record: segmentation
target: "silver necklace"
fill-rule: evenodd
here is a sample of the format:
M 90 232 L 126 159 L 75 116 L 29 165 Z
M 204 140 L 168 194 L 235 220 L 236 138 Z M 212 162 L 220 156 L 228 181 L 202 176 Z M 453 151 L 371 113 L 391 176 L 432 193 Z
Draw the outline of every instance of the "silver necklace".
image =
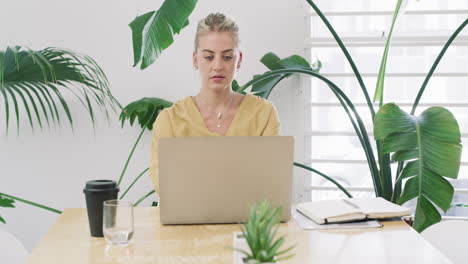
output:
M 223 120 L 222 119 L 224 113 L 230 106 L 233 100 L 234 94 L 235 93 L 231 92 L 230 99 L 229 103 L 224 107 L 222 111 L 218 112 L 213 112 L 216 116 L 216 127 L 219 128 L 220 128 Z M 196 96 L 194 97 L 197 103 L 199 99 L 206 107 L 207 105 L 201 98 L 197 98 Z

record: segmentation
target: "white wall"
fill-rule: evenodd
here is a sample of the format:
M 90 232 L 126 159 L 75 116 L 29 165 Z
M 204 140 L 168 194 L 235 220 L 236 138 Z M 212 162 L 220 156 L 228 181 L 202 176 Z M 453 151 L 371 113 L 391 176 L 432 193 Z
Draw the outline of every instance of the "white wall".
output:
M 191 23 L 154 65 L 143 71 L 132 67 L 131 31 L 128 25 L 136 15 L 158 8 L 163 1 L 159 0 L 132 1 L 126 0 L 83 0 L 79 1 L 61 0 L 22 0 L 18 1 L 3 1 L 0 11 L 0 49 L 4 50 L 7 45 L 24 45 L 36 50 L 49 46 L 64 47 L 90 56 L 98 62 L 109 78 L 115 97 L 124 105 L 143 97 L 159 97 L 174 101 L 188 95 L 194 95 L 200 87 L 197 73 L 192 69 L 191 56 L 196 21 L 211 12 L 216 11 L 225 12 L 236 18 L 240 26 L 244 57 L 243 67 L 237 78 L 242 85 L 254 75 L 267 70 L 259 61 L 263 54 L 272 51 L 281 57 L 297 54 L 304 55 L 303 46 L 306 34 L 304 19 L 305 0 L 268 0 L 246 1 L 200 0 L 191 17 Z M 8 136 L 4 136 L 4 105 L 0 105 L 0 191 L 28 199 L 60 209 L 72 207 L 84 207 L 83 186 L 87 180 L 101 178 L 117 179 L 129 152 L 141 129 L 134 127 L 119 128 L 116 115 L 112 116 L 111 125 L 100 119 L 94 133 L 87 115 L 75 100 L 71 104 L 75 127 L 74 133 L 65 125 L 59 129 L 31 132 L 23 115 L 21 132 L 18 137 L 13 129 Z M 0 224 L 0 228 L 9 230 L 21 239 L 30 250 L 34 247 L 56 219 L 58 215 L 17 202 L 17 209 L 0 208 L 0 213 L 7 221 L 6 225 Z M 295 110 L 292 106 L 299 91 L 295 80 L 287 80 L 273 94 L 271 99 L 277 106 L 283 126 L 284 134 L 295 135 Z M 149 159 L 150 134 L 146 133 L 143 138 L 128 171 L 124 186 L 143 169 L 147 167 Z M 153 187 L 147 175 L 137 184 L 128 198 L 134 201 Z M 299 137 L 296 142 L 303 142 Z

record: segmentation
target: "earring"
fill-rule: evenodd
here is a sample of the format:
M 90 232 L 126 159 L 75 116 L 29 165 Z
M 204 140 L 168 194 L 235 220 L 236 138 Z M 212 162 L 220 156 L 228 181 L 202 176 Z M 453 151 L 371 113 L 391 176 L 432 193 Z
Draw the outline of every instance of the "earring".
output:
M 194 66 L 193 69 L 195 70 L 199 70 L 197 69 L 199 68 Z

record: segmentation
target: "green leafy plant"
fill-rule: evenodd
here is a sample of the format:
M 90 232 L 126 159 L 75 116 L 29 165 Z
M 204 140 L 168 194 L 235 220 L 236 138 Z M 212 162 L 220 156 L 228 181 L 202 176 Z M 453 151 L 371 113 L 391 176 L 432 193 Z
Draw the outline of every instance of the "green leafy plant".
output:
M 417 202 L 414 227 L 418 230 L 426 227 L 441 220 L 440 215 L 433 204 L 445 211 L 449 210 L 454 191 L 452 186 L 444 177 L 457 179 L 462 148 L 460 141 L 460 131 L 456 119 L 449 111 L 441 107 L 432 107 L 426 110 L 419 116 L 414 116 L 406 113 L 394 104 L 385 104 L 376 115 L 374 127 L 375 138 L 382 141 L 382 152 L 387 153 L 393 153 L 391 161 L 408 161 L 396 180 L 396 185 L 405 179 L 407 180 L 403 192 L 398 198 L 397 203 L 402 204 L 418 196 Z
M 126 171 L 129 163 L 142 136 L 146 130 L 152 130 L 152 126 L 160 112 L 165 108 L 170 107 L 173 103 L 163 99 L 157 98 L 143 98 L 131 103 L 124 108 L 121 113 L 119 118 L 123 128 L 125 121 L 129 121 L 130 125 L 133 125 L 136 119 L 142 129 L 137 139 L 134 144 L 125 164 L 117 183 L 120 185 L 122 181 Z M 137 176 L 127 188 L 121 196 L 120 199 L 124 198 L 127 193 L 133 186 L 150 168 L 146 168 Z M 134 204 L 137 205 L 156 191 L 152 190 L 145 195 Z
M 244 261 L 249 264 L 272 263 L 288 259 L 294 256 L 294 254 L 284 255 L 288 253 L 295 247 L 293 246 L 281 251 L 281 247 L 285 241 L 285 236 L 277 237 L 277 232 L 280 226 L 280 208 L 272 208 L 271 204 L 267 201 L 263 201 L 262 203 L 253 205 L 250 210 L 249 221 L 241 226 L 242 234 L 246 241 L 251 252 L 249 252 L 239 249 L 233 249 L 245 254 Z
M 146 13 L 135 18 L 130 24 L 132 31 L 134 62 L 134 67 L 141 61 L 140 69 L 145 69 L 157 59 L 163 50 L 167 48 L 173 43 L 175 34 L 179 34 L 181 30 L 189 24 L 188 18 L 195 7 L 197 0 L 165 0 L 159 10 Z
M 0 192 L 0 207 L 9 208 L 15 208 L 15 206 L 14 202 L 17 201 L 39 208 L 55 213 L 60 214 L 62 213 L 62 211 L 46 206 L 42 204 L 37 203 L 18 197 L 3 193 Z M 0 222 L 5 223 L 7 222 L 0 216 Z
M 49 128 L 51 124 L 61 125 L 61 112 L 65 114 L 66 118 L 73 130 L 73 118 L 67 101 L 64 96 L 64 91 L 68 92 L 78 99 L 89 115 L 94 126 L 96 106 L 108 116 L 108 109 L 115 109 L 119 105 L 110 92 L 108 81 L 103 71 L 92 58 L 69 50 L 57 48 L 46 48 L 42 50 L 35 51 L 19 46 L 7 47 L 5 51 L 0 51 L 0 95 L 3 99 L 5 110 L 6 132 L 9 126 L 11 108 L 14 109 L 18 134 L 20 129 L 20 117 L 22 113 L 21 108 L 23 107 L 28 118 L 32 130 L 36 122 L 42 130 L 46 123 Z
M 109 109 L 114 110 L 120 106 L 110 92 L 108 81 L 103 71 L 92 58 L 69 50 L 58 48 L 47 48 L 37 51 L 18 46 L 8 48 L 0 52 L 0 96 L 4 104 L 5 110 L 6 133 L 8 133 L 10 121 L 10 111 L 14 110 L 17 133 L 19 133 L 21 125 L 20 118 L 25 113 L 28 119 L 31 129 L 35 130 L 35 123 L 42 131 L 45 127 L 49 128 L 53 125 L 60 126 L 64 115 L 73 130 L 73 121 L 72 114 L 64 93 L 65 91 L 70 93 L 79 100 L 89 115 L 93 125 L 95 124 L 96 106 L 109 118 Z M 18 201 L 60 214 L 61 211 L 18 197 L 4 193 L 0 193 L 0 207 L 14 208 L 13 201 Z M 6 223 L 4 219 L 0 217 L 0 222 Z
M 9 198 L 3 197 L 0 194 L 0 207 L 10 208 L 14 208 L 15 207 L 14 202 L 15 202 L 14 200 Z M 5 223 L 7 222 L 5 221 L 0 214 L 0 222 Z
M 377 159 L 376 159 L 365 128 L 359 115 L 350 101 L 345 104 L 353 111 L 353 115 L 348 115 L 359 138 L 363 147 L 371 173 L 376 195 L 393 202 L 401 204 L 411 199 L 417 198 L 416 212 L 414 222 L 414 228 L 420 232 L 441 219 L 439 212 L 435 208 L 434 204 L 445 211 L 453 197 L 453 188 L 442 176 L 457 179 L 461 156 L 460 133 L 458 125 L 452 114 L 447 110 L 439 107 L 426 109 L 419 117 L 414 116 L 415 110 L 428 83 L 439 62 L 452 42 L 468 22 L 467 18 L 452 35 L 442 49 L 431 68 L 419 90 L 410 114 L 403 114 L 401 110 L 393 104 L 383 106 L 383 94 L 386 63 L 390 46 L 391 35 L 398 15 L 402 12 L 402 1 L 398 0 L 394 13 L 392 23 L 380 66 L 376 88 L 375 99 L 379 101 L 381 107 L 376 115 L 368 93 L 361 76 L 349 53 L 334 29 L 320 10 L 311 0 L 307 1 L 323 21 L 334 37 L 351 66 L 365 96 L 374 126 L 374 133 L 377 145 Z M 395 152 L 392 160 L 400 162 L 393 178 L 390 163 L 390 152 Z M 449 161 L 437 155 L 443 153 L 449 154 L 453 159 Z M 431 192 L 427 192 L 427 185 L 437 184 L 441 189 L 432 187 Z M 433 131 L 443 131 L 448 134 L 437 133 Z M 347 100 L 345 97 L 336 95 L 340 98 Z M 402 194 L 403 183 L 405 188 Z M 415 141 L 408 140 L 412 137 Z M 424 120 L 430 116 L 430 120 Z M 446 142 L 447 137 L 451 140 Z M 329 84 L 325 79 L 320 78 Z M 449 128 L 445 128 L 446 124 Z

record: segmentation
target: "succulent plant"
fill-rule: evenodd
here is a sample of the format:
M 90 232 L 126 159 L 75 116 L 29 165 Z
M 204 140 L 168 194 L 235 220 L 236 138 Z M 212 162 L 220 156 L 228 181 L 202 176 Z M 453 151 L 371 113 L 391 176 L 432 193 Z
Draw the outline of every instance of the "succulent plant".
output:
M 291 258 L 294 254 L 284 256 L 294 248 L 294 245 L 281 251 L 281 246 L 284 244 L 285 236 L 275 237 L 280 226 L 280 216 L 281 208 L 273 208 L 269 201 L 264 201 L 259 204 L 255 204 L 251 207 L 248 222 L 242 225 L 241 228 L 242 234 L 246 241 L 250 250 L 250 252 L 238 249 L 233 249 L 239 251 L 245 255 L 244 260 L 245 262 L 250 264 L 259 263 L 275 263 L 279 261 Z

